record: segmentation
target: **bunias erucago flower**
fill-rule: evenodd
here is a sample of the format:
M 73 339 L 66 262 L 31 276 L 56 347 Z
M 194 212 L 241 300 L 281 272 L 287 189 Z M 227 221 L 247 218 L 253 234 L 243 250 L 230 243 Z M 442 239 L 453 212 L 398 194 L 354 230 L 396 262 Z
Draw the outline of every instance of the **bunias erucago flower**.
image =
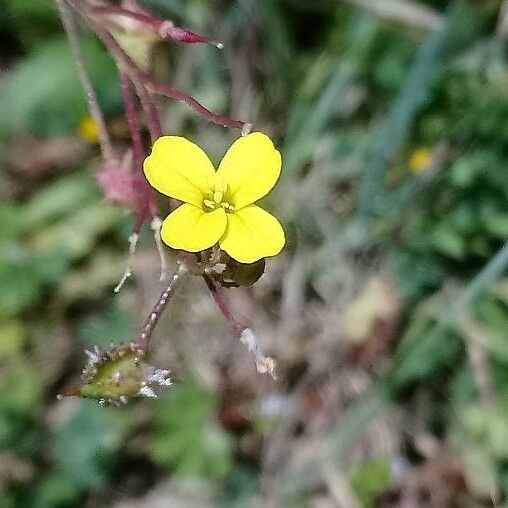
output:
M 260 259 L 278 254 L 284 246 L 285 239 L 282 227 L 277 219 L 254 203 L 269 193 L 278 179 L 281 171 L 281 155 L 267 136 L 258 132 L 237 139 L 227 151 L 216 172 L 213 165 L 203 150 L 185 138 L 177 136 L 164 136 L 155 141 L 151 155 L 144 161 L 144 170 L 149 183 L 162 194 L 184 202 L 164 220 L 161 231 L 162 240 L 172 248 L 192 252 L 200 252 L 217 244 L 234 259 L 241 263 L 252 263 Z

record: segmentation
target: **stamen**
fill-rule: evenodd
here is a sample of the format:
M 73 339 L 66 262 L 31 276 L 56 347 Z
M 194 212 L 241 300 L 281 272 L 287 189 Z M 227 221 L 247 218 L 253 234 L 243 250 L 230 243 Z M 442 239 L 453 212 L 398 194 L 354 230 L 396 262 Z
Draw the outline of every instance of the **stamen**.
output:
M 220 206 L 227 211 L 234 211 L 234 207 L 224 200 L 228 185 L 226 181 L 222 178 L 216 177 L 213 183 L 210 187 L 212 187 L 208 195 L 208 198 L 203 200 L 203 205 L 207 208 L 214 210 L 219 206 Z
M 216 177 L 215 187 L 215 191 L 225 193 L 227 189 L 227 182 L 223 179 L 219 177 Z
M 232 205 L 227 202 L 222 202 L 221 205 L 226 211 L 230 210 L 228 211 L 234 212 L 234 205 Z
M 222 200 L 223 196 L 223 192 L 221 191 L 216 190 L 213 195 L 213 200 L 214 198 L 215 203 L 220 204 Z

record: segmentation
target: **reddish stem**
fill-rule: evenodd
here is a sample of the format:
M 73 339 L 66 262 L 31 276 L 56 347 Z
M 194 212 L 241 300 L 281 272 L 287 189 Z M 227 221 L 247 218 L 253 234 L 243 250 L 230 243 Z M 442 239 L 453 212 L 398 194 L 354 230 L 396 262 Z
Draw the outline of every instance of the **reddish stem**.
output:
M 150 216 L 154 216 L 157 212 L 157 208 L 152 189 L 147 182 L 142 170 L 144 155 L 144 149 L 142 140 L 140 127 L 137 115 L 131 81 L 127 74 L 119 72 L 126 119 L 130 130 L 133 153 L 134 164 L 136 172 L 136 179 L 133 184 L 135 186 L 137 206 L 136 207 L 137 218 L 133 228 L 135 233 L 139 233 L 143 224 Z
M 92 13 L 102 14 L 107 15 L 117 15 L 127 17 L 132 19 L 155 30 L 159 30 L 160 24 L 164 21 L 157 18 L 146 13 L 140 12 L 135 11 L 117 6 L 109 5 L 105 6 L 96 6 L 91 8 Z
M 232 314 L 227 303 L 223 297 L 220 293 L 215 283 L 211 277 L 207 274 L 203 274 L 203 277 L 208 288 L 216 305 L 235 333 L 240 337 L 243 331 L 247 329 L 247 326 L 237 321 Z
M 213 45 L 222 49 L 222 44 L 215 42 L 211 38 L 204 36 L 185 28 L 175 27 L 173 21 L 158 18 L 148 13 L 140 12 L 135 11 L 116 6 L 97 6 L 92 8 L 93 13 L 115 16 L 121 16 L 129 18 L 139 23 L 141 27 L 156 33 L 160 37 L 164 39 L 169 39 L 178 42 L 191 43 L 204 43 Z
M 157 106 L 154 99 L 148 91 L 142 100 L 146 103 L 144 105 L 148 112 L 148 117 L 149 129 L 151 133 L 153 142 L 157 139 L 163 135 L 163 132 L 158 111 Z M 143 83 L 139 87 L 144 88 Z
M 141 70 L 131 58 L 118 43 L 111 33 L 92 19 L 90 25 L 105 45 L 118 60 L 133 81 L 137 85 L 138 94 L 143 93 L 142 89 L 178 100 L 185 103 L 206 119 L 221 126 L 235 128 L 241 130 L 247 123 L 231 119 L 212 112 L 195 99 L 176 88 L 167 86 L 153 82 L 148 74 Z M 153 127 L 155 127 L 155 116 L 156 109 L 151 98 L 140 95 L 140 99 L 146 103 L 148 113 L 154 123 Z M 68 0 L 66 1 L 80 13 L 79 1 L 75 0 Z
M 134 160 L 136 169 L 141 170 L 144 158 L 144 151 L 140 128 L 136 111 L 131 81 L 127 74 L 120 71 L 119 75 L 120 79 L 126 119 L 130 130 Z
M 195 99 L 177 88 L 157 83 L 153 83 L 147 80 L 146 84 L 148 89 L 158 94 L 183 102 L 200 114 L 201 116 L 209 121 L 222 126 L 242 130 L 242 129 L 246 123 L 241 121 L 222 116 L 211 111 L 204 106 Z
M 174 273 L 169 282 L 160 295 L 151 312 L 140 331 L 140 332 L 130 343 L 131 348 L 143 353 L 148 350 L 149 342 L 155 328 L 174 292 L 174 290 L 181 278 L 186 273 L 186 269 L 181 265 L 178 271 Z

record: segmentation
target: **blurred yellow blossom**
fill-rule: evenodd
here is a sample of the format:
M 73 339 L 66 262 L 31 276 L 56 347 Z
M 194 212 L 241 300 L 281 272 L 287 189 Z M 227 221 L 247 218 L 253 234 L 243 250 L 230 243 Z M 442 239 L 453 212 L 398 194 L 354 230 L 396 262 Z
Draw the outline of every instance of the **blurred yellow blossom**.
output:
M 272 189 L 279 177 L 281 169 L 281 155 L 267 136 L 257 131 L 236 140 L 228 150 L 216 171 L 204 151 L 199 147 L 185 138 L 176 136 L 163 136 L 155 142 L 150 156 L 145 160 L 144 167 L 145 174 L 150 184 L 161 193 L 185 203 L 171 213 L 163 223 L 161 234 L 163 241 L 172 248 L 193 252 L 198 252 L 213 246 L 218 242 L 221 248 L 240 263 L 252 263 L 262 258 L 278 254 L 284 246 L 285 239 L 282 227 L 275 217 L 254 204 Z
M 94 119 L 90 116 L 84 116 L 80 121 L 78 128 L 78 135 L 84 140 L 90 143 L 97 143 L 99 139 L 99 130 L 97 125 Z
M 426 147 L 422 147 L 413 151 L 410 158 L 409 163 L 409 168 L 412 173 L 417 174 L 423 172 L 427 170 L 432 166 L 433 160 L 433 151 Z

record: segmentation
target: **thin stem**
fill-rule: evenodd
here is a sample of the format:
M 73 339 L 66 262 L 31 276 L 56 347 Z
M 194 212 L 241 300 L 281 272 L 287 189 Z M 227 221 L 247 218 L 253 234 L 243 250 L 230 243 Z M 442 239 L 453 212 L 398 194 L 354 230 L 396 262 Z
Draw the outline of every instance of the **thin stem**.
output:
M 148 117 L 148 124 L 150 135 L 152 142 L 162 136 L 162 129 L 157 109 L 152 97 L 147 88 L 146 84 L 150 79 L 148 75 L 139 68 L 131 58 L 118 43 L 111 33 L 106 29 L 92 22 L 92 26 L 99 37 L 113 55 L 116 55 L 120 73 L 127 73 L 130 77 L 135 86 L 138 95 L 141 101 L 143 108 L 147 113 Z
M 140 332 L 130 343 L 131 348 L 139 351 L 143 353 L 147 351 L 151 337 L 156 326 L 165 309 L 173 294 L 175 288 L 187 270 L 184 264 L 180 264 L 178 271 L 174 273 L 167 285 L 160 295 L 150 314 L 147 318 Z
M 166 278 L 167 266 L 165 253 L 164 246 L 161 236 L 161 230 L 163 222 L 160 217 L 154 216 L 151 222 L 150 226 L 154 234 L 154 239 L 159 256 L 160 264 L 160 276 L 159 280 L 162 281 Z
M 220 311 L 235 333 L 236 335 L 241 336 L 242 332 L 248 328 L 247 326 L 239 322 L 234 318 L 230 309 L 227 303 L 218 289 L 214 281 L 209 275 L 205 273 L 203 277 L 208 288 L 217 307 Z
M 139 233 L 134 231 L 129 238 L 129 243 L 128 260 L 126 268 L 120 280 L 114 289 L 114 293 L 119 293 L 122 288 L 127 280 L 132 276 L 133 270 L 133 266 L 134 256 L 139 238 Z
M 148 116 L 148 124 L 152 142 L 155 142 L 158 138 L 162 136 L 163 132 L 161 124 L 159 115 L 156 104 L 152 96 L 146 89 L 144 84 L 140 83 L 138 88 L 138 92 L 140 95 L 140 99 L 142 103 L 144 108 L 147 112 Z
M 130 130 L 135 167 L 137 171 L 140 171 L 143 163 L 144 155 L 144 151 L 140 128 L 136 110 L 132 88 L 132 84 L 127 74 L 121 71 L 119 72 L 121 87 L 125 110 L 126 119 Z
M 220 311 L 227 321 L 237 336 L 240 342 L 251 354 L 254 360 L 257 371 L 261 374 L 268 374 L 275 380 L 277 379 L 276 370 L 276 363 L 274 359 L 265 355 L 259 343 L 258 338 L 252 330 L 247 326 L 237 321 L 233 316 L 226 301 L 224 299 L 213 280 L 208 274 L 204 273 L 203 277 L 215 303 Z
M 202 117 L 211 122 L 222 126 L 242 130 L 246 124 L 246 122 L 232 119 L 215 113 L 208 109 L 195 99 L 176 88 L 161 84 L 148 81 L 146 82 L 147 88 L 157 94 L 165 96 L 169 98 L 175 99 L 186 104 L 200 114 Z
M 154 120 L 156 110 L 155 105 L 149 96 L 144 96 L 142 89 L 183 102 L 193 109 L 204 118 L 216 124 L 241 130 L 250 125 L 238 120 L 234 120 L 217 114 L 209 110 L 198 101 L 177 88 L 171 87 L 153 82 L 150 76 L 139 68 L 129 55 L 126 53 L 113 36 L 110 31 L 101 26 L 95 21 L 88 17 L 89 24 L 104 44 L 116 58 L 123 68 L 129 75 L 136 86 L 144 107 L 147 107 L 147 111 L 150 117 Z M 79 12 L 86 15 L 81 9 L 79 0 L 65 0 Z M 153 128 L 156 130 L 155 122 Z
M 120 16 L 127 17 L 134 20 L 155 30 L 159 30 L 160 24 L 164 21 L 148 14 L 127 9 L 118 6 L 110 5 L 106 6 L 98 6 L 92 7 L 91 11 L 94 13 L 106 15 L 115 15 Z M 167 23 L 171 23 L 170 21 L 166 21 Z
M 109 6 L 100 6 L 92 7 L 91 11 L 95 14 L 126 17 L 138 23 L 141 28 L 155 32 L 159 37 L 177 42 L 190 43 L 190 44 L 199 43 L 204 43 L 214 46 L 219 49 L 223 49 L 223 44 L 213 40 L 209 37 L 197 33 L 185 28 L 176 27 L 171 20 L 158 18 L 150 14 L 142 12 L 135 11 L 117 6 Z
M 78 27 L 72 13 L 69 9 L 64 0 L 56 0 L 57 5 L 64 28 L 68 37 L 70 46 L 76 65 L 80 81 L 84 90 L 86 99 L 90 113 L 97 126 L 99 134 L 99 140 L 102 154 L 105 161 L 112 161 L 114 154 L 104 118 L 97 99 L 96 93 L 86 67 L 80 44 Z

